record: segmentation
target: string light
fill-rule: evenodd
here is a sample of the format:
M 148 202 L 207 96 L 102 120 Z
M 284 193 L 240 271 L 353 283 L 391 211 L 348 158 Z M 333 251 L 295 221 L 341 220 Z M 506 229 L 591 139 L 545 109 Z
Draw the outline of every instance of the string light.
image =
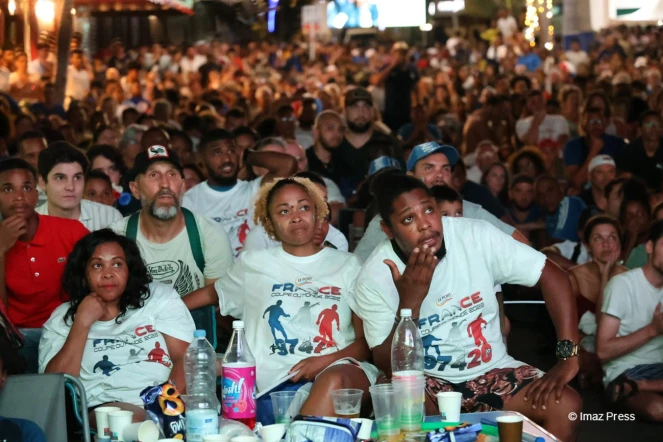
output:
M 551 51 L 554 45 L 554 26 L 549 22 L 548 30 L 548 34 L 550 38 L 548 42 L 546 43 L 545 48 Z M 552 8 L 553 10 L 553 0 L 546 0 L 546 11 L 547 9 L 546 17 L 551 20 L 553 16 Z
M 524 31 L 524 38 L 530 42 L 530 46 L 534 46 L 535 42 L 535 33 L 540 27 L 539 22 L 539 18 L 535 4 L 535 0 L 526 0 L 526 11 L 525 24 L 526 28 Z M 543 4 L 543 0 L 537 0 L 539 4 Z

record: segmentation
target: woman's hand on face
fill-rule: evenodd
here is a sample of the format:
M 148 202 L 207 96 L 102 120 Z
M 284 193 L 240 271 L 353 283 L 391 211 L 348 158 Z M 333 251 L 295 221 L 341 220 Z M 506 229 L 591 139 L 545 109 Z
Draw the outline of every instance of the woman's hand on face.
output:
M 81 323 L 87 327 L 91 327 L 94 323 L 103 317 L 108 313 L 108 308 L 102 298 L 95 293 L 91 293 L 85 297 L 79 306 L 76 315 L 75 320 Z

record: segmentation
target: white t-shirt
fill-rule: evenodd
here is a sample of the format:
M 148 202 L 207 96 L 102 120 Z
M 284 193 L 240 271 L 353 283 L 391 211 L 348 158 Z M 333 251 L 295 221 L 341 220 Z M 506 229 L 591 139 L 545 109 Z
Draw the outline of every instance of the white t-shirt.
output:
M 90 90 L 90 79 L 88 71 L 84 69 L 78 70 L 71 65 L 69 65 L 67 69 L 67 77 L 65 93 L 65 97 L 70 97 L 75 100 L 83 100 L 88 94 Z
M 232 265 L 233 257 L 228 236 L 216 223 L 198 214 L 194 214 L 198 228 L 205 262 L 204 274 L 200 270 L 196 263 L 192 252 L 186 227 L 174 238 L 169 242 L 161 244 L 150 242 L 143 234 L 139 224 L 136 236 L 136 241 L 149 271 L 154 279 L 173 288 L 182 296 L 205 286 L 205 280 L 214 280 L 220 278 Z M 125 235 L 129 216 L 109 226 L 112 230 L 121 235 Z
M 10 87 L 14 86 L 20 88 L 27 86 L 20 78 L 18 72 L 12 72 L 9 77 L 9 83 Z M 29 83 L 34 84 L 38 83 L 40 80 L 40 76 L 36 74 L 29 73 L 28 78 Z
M 552 140 L 556 143 L 561 136 L 570 134 L 568 123 L 564 117 L 560 115 L 546 115 L 539 127 L 538 145 L 547 140 Z M 529 130 L 532 124 L 533 116 L 529 116 L 518 120 L 515 127 L 518 138 L 522 140 Z
M 193 211 L 204 215 L 214 220 L 222 226 L 230 239 L 233 252 L 236 257 L 242 249 L 245 239 L 249 232 L 254 226 L 252 216 L 254 209 L 254 199 L 261 185 L 262 178 L 258 178 L 252 181 L 244 181 L 238 180 L 235 186 L 227 191 L 218 191 L 211 188 L 206 181 L 195 186 L 185 193 L 183 206 Z
M 513 16 L 508 16 L 504 18 L 499 18 L 497 21 L 497 27 L 500 31 L 504 39 L 507 39 L 513 35 L 517 31 L 518 27 L 516 20 Z
M 491 45 L 488 49 L 486 54 L 486 58 L 499 62 L 506 57 L 508 53 L 508 49 L 505 45 L 501 45 L 497 47 Z
M 577 243 L 569 240 L 559 243 L 554 244 L 553 247 L 555 247 L 564 258 L 571 260 Z M 584 244 L 582 242 L 580 252 L 575 263 L 579 265 L 584 264 L 591 261 L 591 257 L 588 252 Z
M 172 367 L 172 363 L 164 335 L 188 342 L 193 341 L 194 323 L 188 310 L 175 291 L 162 284 L 152 282 L 149 286 L 150 296 L 145 302 L 143 308 L 128 310 L 118 325 L 115 320 L 95 322 L 89 331 L 82 359 L 79 378 L 84 385 L 89 407 L 111 402 L 124 402 L 140 406 L 144 405 L 139 395 L 144 388 L 168 381 Z M 39 348 L 39 372 L 43 374 L 47 365 L 63 347 L 71 329 L 72 321 L 64 323 L 64 317 L 70 306 L 68 302 L 56 308 L 44 326 Z
M 83 199 L 85 200 L 81 200 L 81 211 L 78 219 L 90 232 L 102 229 L 107 227 L 123 218 L 121 213 L 113 207 Z M 44 204 L 36 208 L 36 212 L 42 215 L 49 215 L 48 204 Z
M 376 215 L 369 223 L 364 234 L 353 253 L 363 262 L 367 260 L 369 256 L 381 242 L 388 238 L 380 226 L 381 219 L 380 215 Z M 516 228 L 503 222 L 477 204 L 463 200 L 463 217 L 466 218 L 486 221 L 501 231 L 508 235 L 512 235 Z
M 262 225 L 256 225 L 249 233 L 244 244 L 243 251 L 254 250 L 260 250 L 272 247 L 280 246 L 280 241 L 272 240 L 267 234 Z M 348 242 L 344 235 L 337 229 L 330 224 L 328 233 L 325 240 L 335 246 L 339 250 L 346 252 L 348 252 L 349 246 Z
M 286 375 L 295 364 L 307 357 L 330 354 L 342 349 L 353 343 L 355 338 L 351 315 L 354 304 L 354 286 L 360 267 L 360 261 L 351 254 L 330 248 L 326 248 L 310 257 L 296 257 L 286 253 L 280 246 L 267 249 L 245 251 L 238 258 L 228 273 L 215 283 L 222 315 L 227 315 L 244 320 L 249 347 L 256 359 L 258 389 L 262 390 Z
M 341 203 L 345 205 L 346 201 L 340 190 L 337 184 L 332 180 L 326 177 L 321 177 L 324 181 L 327 188 L 327 199 L 329 203 Z
M 565 53 L 565 55 L 568 61 L 577 68 L 582 64 L 589 65 L 590 61 L 587 52 L 581 50 L 576 52 L 570 50 Z
M 532 248 L 520 243 L 483 221 L 444 217 L 442 221 L 446 255 L 437 265 L 429 291 L 420 309 L 419 325 L 425 350 L 425 372 L 430 376 L 441 377 L 452 383 L 465 382 L 496 368 L 502 368 L 522 365 L 507 354 L 500 330 L 499 307 L 494 293 L 496 284 L 512 283 L 531 287 L 538 282 L 546 261 L 545 256 Z M 371 348 L 381 345 L 391 332 L 399 303 L 399 296 L 389 268 L 383 261 L 390 258 L 402 273 L 406 266 L 398 257 L 389 241 L 383 241 L 363 266 L 356 286 L 357 315 L 363 319 L 366 339 Z
M 656 288 L 648 282 L 641 267 L 613 277 L 605 288 L 603 304 L 601 311 L 619 319 L 620 325 L 616 337 L 623 337 L 636 332 L 651 323 L 657 304 L 663 301 L 663 289 Z M 625 371 L 639 365 L 646 364 L 659 363 L 663 362 L 663 336 L 657 336 L 636 350 L 603 364 L 604 374 L 604 384 L 606 385 Z

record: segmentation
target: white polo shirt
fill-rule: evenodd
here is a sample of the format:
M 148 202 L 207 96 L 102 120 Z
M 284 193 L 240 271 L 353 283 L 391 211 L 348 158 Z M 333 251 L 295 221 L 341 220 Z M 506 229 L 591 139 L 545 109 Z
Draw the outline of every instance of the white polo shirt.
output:
M 83 199 L 81 202 L 81 212 L 78 220 L 91 232 L 108 227 L 113 223 L 123 218 L 120 212 L 115 208 L 95 202 Z M 36 213 L 43 215 L 49 215 L 48 202 L 36 208 Z

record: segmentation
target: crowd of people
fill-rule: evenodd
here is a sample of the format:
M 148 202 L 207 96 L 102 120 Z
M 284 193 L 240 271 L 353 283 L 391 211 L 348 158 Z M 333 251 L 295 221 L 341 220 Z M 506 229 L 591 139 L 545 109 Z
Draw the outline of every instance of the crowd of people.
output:
M 72 40 L 64 103 L 55 102 L 54 61 L 48 42 L 38 44 L 38 57 L 30 62 L 23 52 L 4 49 L 0 61 L 0 291 L 6 353 L 16 348 L 28 363 L 9 372 L 66 372 L 83 380 L 91 408 L 110 403 L 135 411 L 134 420 L 144 419 L 139 393 L 143 387 L 172 379 L 185 394 L 183 357 L 202 307 L 218 306 L 220 349 L 229 318 L 243 319 L 256 364 L 259 390 L 290 373 L 298 373 L 279 388 L 309 392 L 302 414 L 333 415 L 330 390 L 356 387 L 365 391 L 363 413 L 370 413 L 368 387 L 391 377 L 391 340 L 402 308 L 411 308 L 425 344 L 426 411 L 436 415 L 436 392 L 462 391 L 464 412 L 510 409 L 525 414 L 564 441 L 575 440 L 579 424 L 566 417 L 583 409 L 580 395 L 567 384 L 577 377 L 581 388 L 603 387 L 609 406 L 622 407 L 643 420 L 663 422 L 663 136 L 662 31 L 655 27 L 612 28 L 598 32 L 588 48 L 573 40 L 567 50 L 527 41 L 517 21 L 503 9 L 482 33 L 457 34 L 430 47 L 382 42 L 319 45 L 312 60 L 304 44 L 257 42 L 242 46 L 213 39 L 186 46 L 158 44 L 127 49 L 120 40 L 96 54 L 83 53 L 79 34 Z M 545 373 L 508 355 L 506 343 L 511 328 L 502 308 L 503 294 L 516 287 L 531 287 L 543 298 L 556 331 L 558 363 Z M 267 400 L 259 404 L 259 421 L 273 420 Z M 4 368 L 18 358 L 3 354 Z

